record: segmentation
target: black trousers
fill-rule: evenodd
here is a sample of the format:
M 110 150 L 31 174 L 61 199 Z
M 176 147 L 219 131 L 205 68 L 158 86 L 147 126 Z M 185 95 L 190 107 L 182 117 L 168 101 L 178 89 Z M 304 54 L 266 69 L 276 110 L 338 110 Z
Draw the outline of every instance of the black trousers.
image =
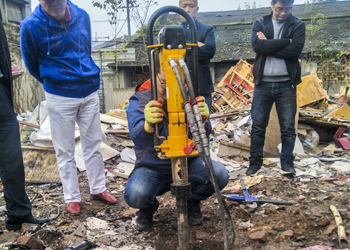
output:
M 8 91 L 0 81 L 0 176 L 4 189 L 4 197 L 6 202 L 7 218 L 11 220 L 15 220 L 31 216 L 31 204 L 25 191 L 25 177 L 22 152 L 21 148 L 19 130 L 19 125 L 11 103 L 8 97 Z

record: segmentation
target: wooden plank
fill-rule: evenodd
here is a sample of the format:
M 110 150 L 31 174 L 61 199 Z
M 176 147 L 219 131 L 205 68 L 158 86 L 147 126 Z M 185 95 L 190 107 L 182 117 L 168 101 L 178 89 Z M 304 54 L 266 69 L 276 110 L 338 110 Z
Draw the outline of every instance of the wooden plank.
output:
M 346 105 L 344 105 L 332 112 L 327 115 L 331 117 L 338 118 L 348 120 L 350 120 L 350 110 L 349 106 L 345 104 Z
M 25 168 L 25 178 L 26 182 L 35 183 L 60 183 L 60 178 L 58 170 L 55 153 L 51 151 L 29 150 L 25 150 L 23 153 L 23 160 Z
M 313 71 L 311 74 L 307 76 L 302 77 L 302 81 L 297 87 L 297 105 L 298 107 L 302 107 L 315 102 L 319 101 L 328 97 L 323 88 L 321 82 L 322 82 Z
M 220 140 L 220 144 L 221 144 L 232 147 L 248 151 L 250 150 L 250 147 L 247 146 L 243 144 L 239 143 L 236 142 L 232 143 L 221 141 Z
M 276 108 L 274 103 L 271 111 L 268 125 L 266 129 L 266 133 L 264 149 L 263 151 L 264 157 L 279 157 L 279 152 L 277 147 L 281 142 L 281 138 L 280 127 L 277 113 Z M 299 134 L 297 133 L 298 121 L 298 111 L 295 117 L 295 126 L 296 134 Z
M 219 112 L 222 112 L 222 109 L 218 106 L 220 105 L 215 104 L 217 103 L 212 103 L 212 107 Z
M 223 87 L 224 85 L 224 81 L 229 78 L 230 75 L 231 77 L 232 71 L 234 67 L 231 67 L 227 72 L 223 78 L 221 80 L 217 86 L 219 88 Z
M 39 126 L 34 124 L 23 121 L 19 121 L 18 120 L 19 124 L 25 125 L 36 128 L 41 128 Z
M 224 96 L 220 97 L 225 100 L 227 104 L 233 108 L 235 108 L 231 103 L 229 100 L 227 100 Z
M 21 145 L 22 149 L 33 150 L 50 151 L 55 151 L 54 148 L 50 147 L 44 147 L 30 146 L 22 145 L 22 147 Z
M 105 133 L 112 134 L 129 134 L 129 130 L 108 130 L 104 131 Z
M 247 79 L 242 75 L 239 73 L 234 71 L 239 77 L 241 80 L 245 80 L 248 85 L 253 88 L 254 88 L 254 83 L 253 83 Z

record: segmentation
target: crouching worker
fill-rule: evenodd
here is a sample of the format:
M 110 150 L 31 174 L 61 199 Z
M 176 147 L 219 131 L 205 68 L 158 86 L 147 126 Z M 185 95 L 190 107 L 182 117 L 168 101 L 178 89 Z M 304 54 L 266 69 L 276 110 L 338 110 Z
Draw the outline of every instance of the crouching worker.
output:
M 160 101 L 152 100 L 151 82 L 150 79 L 144 83 L 137 86 L 135 93 L 130 99 L 130 103 L 127 113 L 130 135 L 135 145 L 136 161 L 134 174 L 131 176 L 126 185 L 124 196 L 126 203 L 131 207 L 141 209 L 137 212 L 136 227 L 139 230 L 146 230 L 152 227 L 153 221 L 153 215 L 158 209 L 159 203 L 156 197 L 170 191 L 170 186 L 172 182 L 171 159 L 162 160 L 158 158 L 157 153 L 154 148 L 153 135 L 154 131 L 153 124 L 159 123 L 159 134 L 166 137 L 168 134 L 168 128 L 166 84 L 166 76 L 163 70 L 160 69 L 158 55 L 155 60 L 157 76 L 156 80 L 157 84 L 157 99 Z M 188 222 L 193 225 L 198 225 L 203 223 L 203 218 L 200 206 L 200 201 L 208 198 L 215 192 L 203 165 L 199 157 L 188 157 L 188 180 L 191 184 L 192 193 L 189 197 L 188 204 Z M 213 166 L 218 182 L 219 188 L 222 189 L 227 185 L 229 176 L 226 168 L 220 163 L 213 161 Z M 198 104 L 202 118 L 209 116 L 208 106 L 204 103 L 204 98 L 200 96 Z M 207 127 L 207 136 L 211 132 Z

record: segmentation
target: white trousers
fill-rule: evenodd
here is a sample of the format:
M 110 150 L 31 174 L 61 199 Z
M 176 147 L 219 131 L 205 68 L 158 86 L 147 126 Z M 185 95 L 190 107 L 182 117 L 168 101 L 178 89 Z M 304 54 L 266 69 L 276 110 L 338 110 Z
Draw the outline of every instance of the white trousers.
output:
M 80 202 L 81 200 L 77 175 L 77 169 L 74 156 L 75 146 L 75 121 L 78 125 L 80 130 L 80 137 L 83 150 L 83 155 L 91 194 L 97 194 L 106 191 L 105 171 L 102 154 L 99 149 L 101 143 L 102 133 L 100 122 L 99 105 L 99 101 L 97 91 L 84 98 L 71 98 L 55 95 L 45 92 L 47 105 L 50 121 L 51 133 L 54 147 L 56 154 L 58 169 L 63 188 L 64 199 L 66 203 L 75 202 Z

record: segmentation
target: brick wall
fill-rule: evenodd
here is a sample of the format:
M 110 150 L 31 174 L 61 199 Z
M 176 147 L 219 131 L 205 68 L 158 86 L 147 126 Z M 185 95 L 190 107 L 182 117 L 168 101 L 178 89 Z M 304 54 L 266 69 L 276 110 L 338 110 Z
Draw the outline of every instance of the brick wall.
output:
M 337 67 L 330 62 L 326 61 L 320 62 L 318 62 L 317 73 L 318 77 L 323 81 L 323 85 L 325 89 L 330 93 L 327 94 L 334 93 L 339 93 L 340 87 L 341 86 L 350 86 L 350 55 L 343 55 L 341 59 L 341 65 Z

